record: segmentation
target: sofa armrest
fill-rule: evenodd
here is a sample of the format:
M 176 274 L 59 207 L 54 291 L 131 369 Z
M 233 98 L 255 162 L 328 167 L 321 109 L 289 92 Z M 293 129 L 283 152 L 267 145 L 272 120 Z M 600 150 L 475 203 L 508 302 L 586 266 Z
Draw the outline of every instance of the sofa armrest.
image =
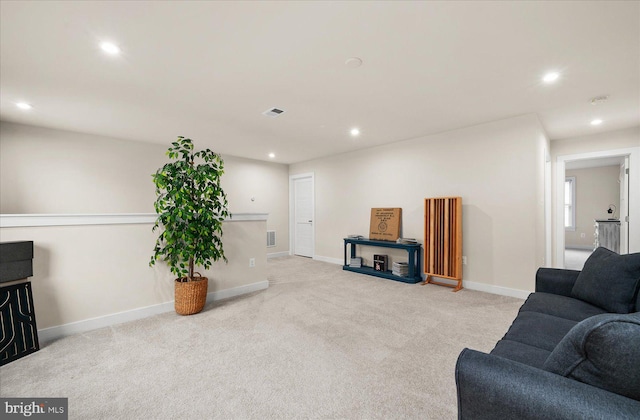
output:
M 536 284 L 535 291 L 571 297 L 571 291 L 580 272 L 581 271 L 563 269 L 543 268 L 539 268 L 536 274 Z
M 464 348 L 458 359 L 456 366 L 456 379 L 458 403 L 458 419 L 463 420 L 468 419 L 479 420 L 510 419 L 535 420 L 543 418 L 554 419 L 597 419 L 637 419 L 640 412 L 640 402 L 575 380 L 504 358 Z

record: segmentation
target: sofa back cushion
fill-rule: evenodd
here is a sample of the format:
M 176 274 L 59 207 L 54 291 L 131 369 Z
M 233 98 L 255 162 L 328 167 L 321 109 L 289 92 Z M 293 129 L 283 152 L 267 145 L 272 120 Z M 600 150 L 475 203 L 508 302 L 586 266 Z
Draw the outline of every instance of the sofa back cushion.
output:
M 586 261 L 583 269 L 578 276 L 571 292 L 572 296 L 611 312 L 620 313 L 629 313 L 635 310 L 638 291 L 640 287 L 640 253 L 621 255 L 602 247 L 598 247 Z
M 618 314 L 606 314 L 593 316 L 577 324 L 569 332 L 558 344 L 548 357 L 543 366 L 545 370 L 589 384 L 640 401 L 640 312 L 622 315 Z

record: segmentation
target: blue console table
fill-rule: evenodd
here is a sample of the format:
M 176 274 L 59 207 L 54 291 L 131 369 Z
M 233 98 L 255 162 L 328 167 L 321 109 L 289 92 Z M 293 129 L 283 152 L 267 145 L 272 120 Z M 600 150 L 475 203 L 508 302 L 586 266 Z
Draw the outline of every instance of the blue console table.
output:
M 344 238 L 344 261 L 343 270 L 351 271 L 403 282 L 408 283 L 418 283 L 422 281 L 421 274 L 421 257 L 422 253 L 420 244 L 402 244 L 394 242 L 365 239 L 358 239 Z M 377 271 L 372 267 L 365 266 L 359 267 L 349 267 L 347 260 L 347 247 L 350 246 L 350 258 L 356 258 L 356 245 L 390 248 L 403 249 L 408 252 L 408 256 L 409 276 L 403 277 L 393 275 L 391 271 Z

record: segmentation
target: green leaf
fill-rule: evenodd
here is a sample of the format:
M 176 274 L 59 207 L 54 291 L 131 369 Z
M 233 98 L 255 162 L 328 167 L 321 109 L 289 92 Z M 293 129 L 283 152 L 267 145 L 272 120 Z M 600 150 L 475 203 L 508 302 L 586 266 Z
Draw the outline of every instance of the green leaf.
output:
M 221 238 L 223 221 L 229 216 L 227 197 L 220 185 L 224 164 L 221 156 L 207 149 L 192 153 L 194 146 L 192 140 L 179 136 L 176 142 L 172 142 L 167 154 L 172 161 L 167 163 L 152 176 L 156 193 L 154 208 L 159 216 L 152 230 L 160 229 L 150 264 L 153 265 L 158 260 L 166 261 L 175 275 L 181 277 L 188 276 L 188 262 L 191 257 L 197 264 L 206 268 L 211 266 L 212 261 L 222 260 L 226 261 Z

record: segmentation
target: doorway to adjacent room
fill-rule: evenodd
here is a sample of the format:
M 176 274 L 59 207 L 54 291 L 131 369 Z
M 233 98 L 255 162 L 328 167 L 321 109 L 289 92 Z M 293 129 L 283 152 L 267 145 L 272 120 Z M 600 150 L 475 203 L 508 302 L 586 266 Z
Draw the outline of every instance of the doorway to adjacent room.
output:
M 640 251 L 640 244 L 636 236 L 640 236 L 640 196 L 640 169 L 638 168 L 640 159 L 640 148 L 615 150 L 589 153 L 577 155 L 561 156 L 557 157 L 556 176 L 556 228 L 555 243 L 557 267 L 581 270 L 585 261 L 596 246 L 604 246 L 622 254 Z M 615 235 L 607 238 L 602 237 L 603 226 L 615 228 Z

